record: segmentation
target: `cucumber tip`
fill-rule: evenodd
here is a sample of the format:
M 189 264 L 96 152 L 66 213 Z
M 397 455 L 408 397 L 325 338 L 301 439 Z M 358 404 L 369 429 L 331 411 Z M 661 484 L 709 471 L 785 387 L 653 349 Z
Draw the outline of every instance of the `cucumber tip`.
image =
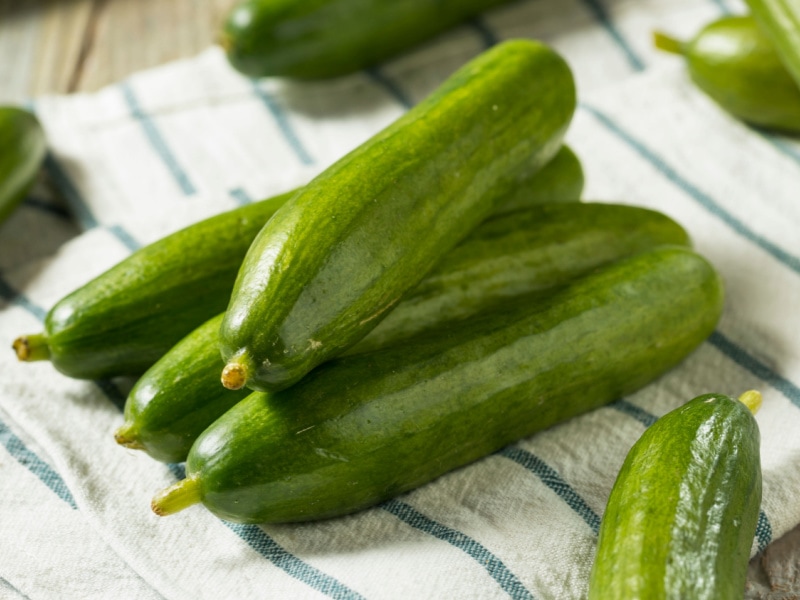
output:
M 237 390 L 241 389 L 245 386 L 247 379 L 247 371 L 243 364 L 233 362 L 226 364 L 222 371 L 221 380 L 223 386 L 230 390 Z
M 50 357 L 50 353 L 46 338 L 44 334 L 21 335 L 12 342 L 12 348 L 15 352 L 19 361 L 26 362 L 32 362 L 42 360 L 46 360 Z
M 124 424 L 115 431 L 114 436 L 116 442 L 120 445 L 130 449 L 143 450 L 144 446 L 137 440 L 133 434 L 132 429 L 129 424 Z
M 739 400 L 754 414 L 756 414 L 762 403 L 762 394 L 756 390 L 748 390 L 739 396 Z
M 159 516 L 167 516 L 181 511 L 201 501 L 200 489 L 198 480 L 194 477 L 188 477 L 157 493 L 151 501 L 151 508 L 154 513 Z

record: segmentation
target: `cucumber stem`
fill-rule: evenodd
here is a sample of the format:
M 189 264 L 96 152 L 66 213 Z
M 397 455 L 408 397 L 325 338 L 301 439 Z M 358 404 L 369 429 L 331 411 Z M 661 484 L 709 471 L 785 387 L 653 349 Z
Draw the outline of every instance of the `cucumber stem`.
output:
M 43 360 L 48 360 L 50 357 L 50 351 L 46 335 L 42 334 L 38 334 L 24 335 L 19 337 L 13 342 L 12 347 L 20 361 L 27 362 L 31 362 Z
M 167 516 L 183 510 L 201 501 L 200 487 L 198 478 L 194 477 L 188 477 L 159 492 L 151 501 L 151 508 L 158 516 Z
M 653 34 L 653 42 L 655 47 L 663 51 L 681 55 L 685 54 L 686 44 L 668 35 L 658 31 L 654 31 Z
M 229 362 L 223 369 L 221 377 L 222 386 L 230 390 L 238 390 L 244 387 L 247 381 L 247 370 L 244 364 L 236 362 Z
M 739 397 L 739 401 L 746 405 L 749 410 L 755 415 L 761 406 L 762 402 L 762 396 L 760 392 L 755 390 L 750 390 L 745 392 Z
M 144 446 L 140 441 L 136 439 L 135 433 L 131 424 L 125 423 L 117 429 L 114 435 L 115 441 L 126 448 L 138 450 L 143 450 Z

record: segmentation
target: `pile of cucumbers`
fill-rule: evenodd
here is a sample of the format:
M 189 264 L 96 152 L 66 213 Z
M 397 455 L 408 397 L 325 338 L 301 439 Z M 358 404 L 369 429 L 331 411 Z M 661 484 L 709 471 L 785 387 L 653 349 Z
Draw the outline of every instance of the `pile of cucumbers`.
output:
M 164 516 L 199 502 L 224 519 L 245 523 L 297 522 L 343 515 L 374 505 L 492 453 L 521 438 L 634 392 L 678 364 L 712 333 L 723 309 L 723 284 L 713 266 L 692 250 L 685 230 L 663 214 L 631 206 L 579 202 L 584 178 L 578 158 L 562 142 L 576 105 L 573 77 L 565 61 L 549 47 L 533 41 L 514 40 L 499 44 L 462 67 L 427 99 L 298 190 L 204 220 L 142 249 L 57 303 L 48 313 L 43 333 L 19 337 L 13 344 L 20 360 L 48 360 L 66 376 L 91 379 L 130 375 L 139 377 L 128 398 L 116 441 L 165 462 L 186 462 L 186 478 L 155 496 L 151 508 Z M 753 537 L 749 519 L 734 533 L 709 526 L 708 535 Z M 739 430 L 738 411 L 722 401 L 726 431 Z M 708 402 L 698 422 L 714 412 Z
M 746 0 L 752 14 L 723 17 L 707 25 L 690 40 L 684 43 L 659 32 L 655 34 L 655 43 L 658 48 L 685 56 L 690 77 L 700 89 L 732 115 L 754 126 L 790 134 L 800 134 L 800 4 L 794 0 Z

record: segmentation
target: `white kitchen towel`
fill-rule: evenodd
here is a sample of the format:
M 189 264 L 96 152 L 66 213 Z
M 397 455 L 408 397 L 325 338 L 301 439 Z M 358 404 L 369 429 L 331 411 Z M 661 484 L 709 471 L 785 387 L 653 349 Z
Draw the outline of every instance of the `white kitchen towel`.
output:
M 145 598 L 583 598 L 600 520 L 611 485 L 628 449 L 654 419 L 702 392 L 717 391 L 734 395 L 752 387 L 764 392 L 764 405 L 757 418 L 762 432 L 764 498 L 753 553 L 800 522 L 800 346 L 793 335 L 800 325 L 800 248 L 796 233 L 800 224 L 800 145 L 787 139 L 758 132 L 729 118 L 690 84 L 677 57 L 662 57 L 648 50 L 650 29 L 658 27 L 686 37 L 727 7 L 707 0 L 623 2 L 532 0 L 503 8 L 379 69 L 323 83 L 252 82 L 229 70 L 219 50 L 134 76 L 97 94 L 36 99 L 34 104 L 47 129 L 53 151 L 46 168 L 85 231 L 79 236 L 58 205 L 37 192 L 0 230 L 0 338 L 7 347 L 18 334 L 40 331 L 46 310 L 67 293 L 145 244 L 180 226 L 227 208 L 297 186 L 401 114 L 488 42 L 514 36 L 538 37 L 551 43 L 567 57 L 576 72 L 581 104 L 567 137 L 588 173 L 586 198 L 647 206 L 669 214 L 688 229 L 698 250 L 712 261 L 726 281 L 727 309 L 715 333 L 678 368 L 636 394 L 526 440 L 379 507 L 322 523 L 257 527 L 226 524 L 198 506 L 164 519 L 149 512 L 150 497 L 180 476 L 181 467 L 164 465 L 113 443 L 129 381 L 76 382 L 56 373 L 48 363 L 19 364 L 8 350 L 0 360 L 0 536 L 19 542 L 0 549 L 0 595 L 35 598 L 94 597 Z

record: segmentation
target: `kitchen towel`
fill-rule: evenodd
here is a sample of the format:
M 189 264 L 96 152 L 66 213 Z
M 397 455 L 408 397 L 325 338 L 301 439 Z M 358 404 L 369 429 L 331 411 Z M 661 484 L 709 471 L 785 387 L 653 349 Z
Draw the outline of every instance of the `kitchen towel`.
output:
M 627 203 L 662 210 L 687 228 L 698 251 L 711 260 L 726 281 L 725 315 L 710 339 L 675 369 L 637 394 L 520 442 L 408 494 L 357 514 L 319 523 L 257 527 L 225 523 L 198 506 L 166 519 L 149 511 L 151 495 L 181 477 L 181 465 L 163 465 L 113 442 L 130 380 L 81 382 L 59 375 L 48 363 L 18 364 L 10 349 L 0 356 L 0 537 L 14 542 L 0 545 L 0 597 L 41 598 L 370 598 L 584 598 L 605 501 L 627 450 L 656 418 L 702 392 L 717 391 L 734 395 L 755 387 L 765 395 L 757 420 L 761 429 L 764 495 L 753 554 L 800 522 L 800 348 L 794 334 L 800 327 L 800 248 L 796 233 L 800 227 L 800 145 L 789 139 L 756 131 L 730 118 L 692 86 L 679 59 L 650 51 L 650 31 L 656 27 L 685 38 L 724 11 L 742 6 L 706 0 L 657 1 L 529 0 L 498 9 L 382 67 L 328 82 L 252 81 L 231 71 L 217 47 L 196 57 L 144 72 L 94 94 L 33 99 L 52 145 L 45 171 L 70 213 L 41 186 L 0 230 L 0 338 L 7 347 L 18 334 L 41 331 L 44 314 L 54 302 L 139 247 L 200 218 L 298 186 L 402 114 L 464 62 L 494 42 L 512 37 L 541 38 L 563 53 L 575 71 L 581 103 L 566 138 L 587 170 L 586 200 Z

